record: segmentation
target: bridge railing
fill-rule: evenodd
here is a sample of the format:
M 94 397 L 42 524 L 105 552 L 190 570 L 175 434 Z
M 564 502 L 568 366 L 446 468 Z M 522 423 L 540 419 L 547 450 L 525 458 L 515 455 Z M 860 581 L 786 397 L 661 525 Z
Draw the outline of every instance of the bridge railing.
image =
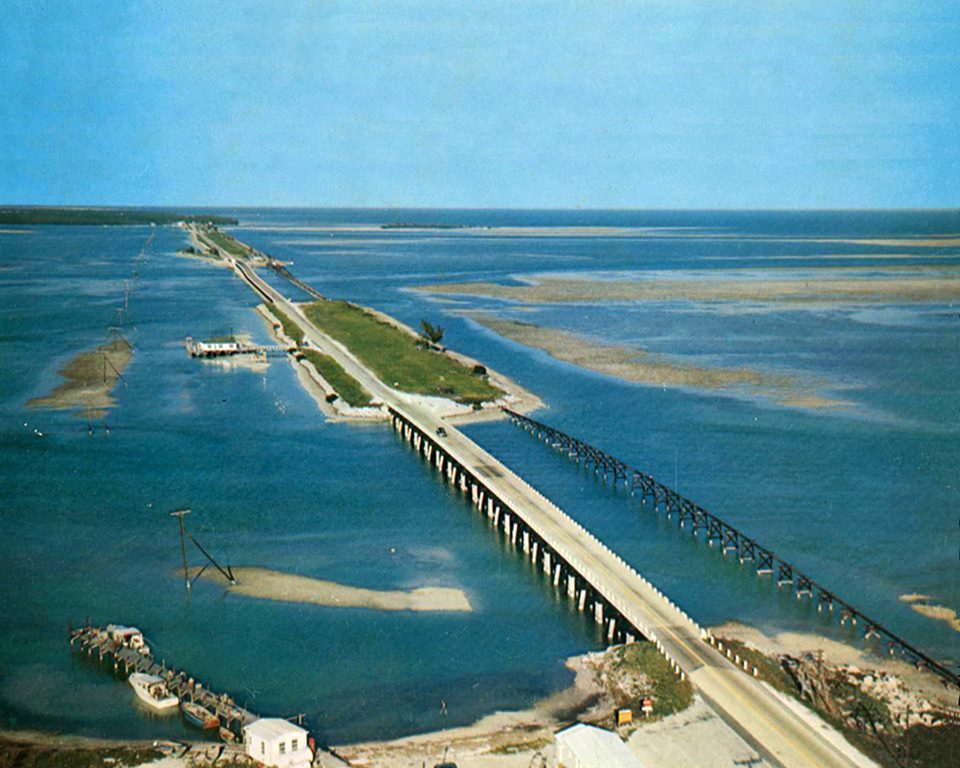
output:
M 415 433 L 421 441 L 421 453 L 426 445 L 448 457 L 471 484 L 480 487 L 505 510 L 520 517 L 528 528 L 534 531 L 547 547 L 581 578 L 632 626 L 655 645 L 682 677 L 684 673 L 649 623 L 628 606 L 616 591 L 605 588 L 603 580 L 584 561 L 547 531 L 540 529 L 523 515 L 523 506 L 511 497 L 509 487 L 496 491 L 490 488 L 490 481 L 478 477 L 465 466 L 465 462 L 454 454 L 449 445 L 437 442 L 429 433 L 410 418 L 393 407 L 388 408 L 395 425 L 409 428 L 408 441 L 412 442 Z M 511 472 L 512 479 L 523 487 L 524 492 L 536 498 L 541 505 L 551 509 L 554 518 L 575 531 L 576 535 L 590 543 L 591 547 L 602 552 L 604 557 L 614 568 L 619 569 L 628 585 L 631 579 L 641 582 L 673 615 L 672 620 L 688 626 L 702 638 L 708 638 L 708 632 L 631 565 L 570 516 L 557 507 L 522 478 Z
M 562 431 L 507 408 L 502 408 L 514 423 L 535 435 L 556 450 L 564 451 L 568 457 L 592 466 L 595 472 L 606 478 L 610 477 L 615 485 L 621 482 L 632 496 L 639 492 L 642 504 L 650 498 L 654 511 L 663 511 L 669 519 L 676 514 L 683 529 L 689 521 L 693 536 L 704 530 L 708 544 L 720 543 L 724 553 L 735 552 L 741 564 L 751 560 L 758 575 L 775 574 L 778 587 L 790 586 L 799 598 L 806 596 L 817 601 L 818 612 L 825 610 L 839 613 L 841 625 L 863 623 L 865 639 L 877 638 L 886 641 L 890 654 L 899 654 L 919 668 L 926 668 L 938 675 L 945 682 L 960 687 L 960 674 L 937 661 L 844 600 L 795 566 L 738 529 L 657 480 L 652 476 Z

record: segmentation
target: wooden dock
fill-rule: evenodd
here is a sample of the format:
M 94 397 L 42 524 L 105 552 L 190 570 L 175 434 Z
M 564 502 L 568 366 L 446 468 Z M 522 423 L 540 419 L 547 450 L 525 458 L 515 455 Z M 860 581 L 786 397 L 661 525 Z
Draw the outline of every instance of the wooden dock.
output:
M 259 716 L 236 704 L 229 695 L 209 690 L 187 672 L 167 666 L 165 661 L 158 662 L 151 652 L 145 648 L 138 649 L 124 642 L 114 639 L 106 629 L 89 625 L 69 631 L 69 643 L 74 650 L 89 657 L 96 657 L 100 663 L 112 664 L 113 672 L 127 677 L 132 673 L 137 672 L 160 676 L 165 682 L 168 689 L 182 701 L 193 701 L 207 708 L 217 716 L 220 722 L 222 739 L 229 740 L 228 733 L 236 740 L 242 739 L 242 727 L 256 720 Z

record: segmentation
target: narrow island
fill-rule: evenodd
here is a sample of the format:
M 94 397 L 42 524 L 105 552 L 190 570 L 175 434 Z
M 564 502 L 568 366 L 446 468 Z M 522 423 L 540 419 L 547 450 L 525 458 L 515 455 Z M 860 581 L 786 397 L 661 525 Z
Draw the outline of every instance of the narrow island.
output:
M 424 223 L 412 222 L 393 222 L 391 223 L 382 224 L 380 228 L 384 230 L 404 230 L 409 229 L 422 230 L 426 229 L 433 230 L 451 230 L 471 229 L 476 228 L 470 225 L 460 224 L 452 224 L 434 223 L 428 222 Z
M 397 395 L 455 423 L 501 417 L 501 404 L 524 413 L 543 406 L 540 400 L 515 382 L 472 359 L 442 345 L 444 329 L 424 320 L 420 333 L 385 313 L 344 300 L 326 297 L 295 277 L 285 264 L 244 243 L 210 222 L 183 222 L 192 244 L 180 252 L 184 256 L 203 259 L 214 265 L 230 267 L 265 300 L 257 309 L 278 344 L 286 347 L 300 381 L 326 415 L 333 418 L 354 419 L 388 418 L 379 393 Z M 306 302 L 279 301 L 252 270 L 266 267 L 310 295 L 315 300 Z
M 206 222 L 211 224 L 234 225 L 238 223 L 234 217 L 206 213 L 191 214 L 165 209 L 106 207 L 57 207 L 35 206 L 0 206 L 0 225 L 92 225 L 105 226 L 138 225 L 167 225 L 182 222 Z

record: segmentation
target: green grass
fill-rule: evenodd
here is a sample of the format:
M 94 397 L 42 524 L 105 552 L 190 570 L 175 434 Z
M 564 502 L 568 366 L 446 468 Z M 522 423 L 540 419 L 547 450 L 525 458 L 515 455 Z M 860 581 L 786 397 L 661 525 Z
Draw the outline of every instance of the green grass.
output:
M 344 370 L 336 360 L 330 356 L 314 350 L 303 350 L 304 357 L 312 364 L 323 378 L 330 384 L 340 397 L 350 405 L 355 407 L 369 405 L 372 399 L 370 393 L 365 390 L 360 383 Z
M 357 306 L 343 301 L 321 301 L 303 307 L 307 318 L 317 327 L 346 346 L 385 383 L 405 392 L 446 397 L 464 403 L 478 403 L 495 399 L 503 394 L 501 390 L 490 384 L 486 376 L 474 374 L 471 370 L 445 354 L 420 347 L 415 339 L 400 329 L 388 324 Z
M 833 696 L 844 710 L 852 713 L 865 722 L 871 722 L 881 725 L 885 728 L 891 727 L 892 720 L 888 705 L 883 701 L 866 693 L 857 686 L 850 683 L 842 676 L 828 677 L 828 684 Z
M 681 681 L 668 662 L 651 642 L 637 642 L 616 649 L 617 658 L 611 664 L 612 670 L 640 672 L 650 681 L 650 689 L 643 694 L 654 698 L 654 717 L 663 717 L 686 709 L 693 702 L 693 688 L 689 680 Z M 636 719 L 642 719 L 641 701 L 637 700 L 630 702 Z
M 285 335 L 294 340 L 299 345 L 302 343 L 304 336 L 303 330 L 296 324 L 284 313 L 274 306 L 271 306 L 267 308 L 281 323 Z
M 249 254 L 250 249 L 236 240 L 231 236 L 215 228 L 206 228 L 202 230 L 205 237 L 211 241 L 221 250 L 238 257 L 244 257 Z

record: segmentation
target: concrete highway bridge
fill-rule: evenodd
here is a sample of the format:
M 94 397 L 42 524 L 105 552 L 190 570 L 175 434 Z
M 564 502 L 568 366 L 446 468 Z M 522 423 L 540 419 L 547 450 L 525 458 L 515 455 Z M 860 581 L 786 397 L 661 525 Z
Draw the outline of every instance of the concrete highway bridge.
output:
M 608 642 L 627 642 L 642 637 L 652 642 L 673 663 L 676 673 L 690 680 L 704 700 L 771 763 L 789 768 L 826 768 L 874 765 L 799 705 L 793 705 L 725 657 L 709 634 L 623 559 L 474 441 L 408 396 L 383 384 L 347 348 L 312 325 L 298 307 L 261 278 L 249 264 L 229 258 L 232 268 L 269 304 L 274 304 L 299 326 L 310 343 L 330 355 L 388 409 L 393 427 L 439 477 L 468 495 L 477 510 L 522 553 L 548 574 L 554 585 L 604 630 Z

